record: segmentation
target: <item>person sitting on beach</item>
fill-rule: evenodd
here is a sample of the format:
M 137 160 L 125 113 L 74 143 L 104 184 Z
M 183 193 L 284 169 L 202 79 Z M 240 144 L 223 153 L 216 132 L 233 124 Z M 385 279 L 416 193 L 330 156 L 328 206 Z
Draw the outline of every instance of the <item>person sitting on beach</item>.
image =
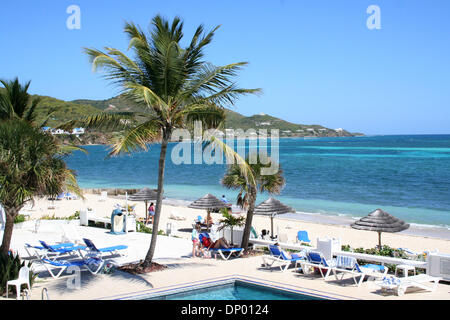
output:
M 146 222 L 144 223 L 147 224 L 148 224 L 148 220 L 151 219 L 151 224 L 153 224 L 153 220 L 155 213 L 154 203 L 152 202 L 149 207 L 148 210 L 148 218 Z

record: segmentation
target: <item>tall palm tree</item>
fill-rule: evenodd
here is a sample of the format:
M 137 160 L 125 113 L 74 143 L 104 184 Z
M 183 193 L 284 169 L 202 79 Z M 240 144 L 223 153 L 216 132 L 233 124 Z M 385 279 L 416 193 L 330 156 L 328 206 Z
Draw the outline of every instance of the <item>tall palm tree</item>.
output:
M 141 28 L 133 23 L 125 23 L 124 31 L 129 39 L 129 47 L 135 56 L 131 58 L 117 49 L 106 47 L 104 52 L 100 50 L 85 48 L 94 70 L 103 69 L 105 78 L 120 86 L 123 96 L 141 106 L 144 112 L 132 114 L 142 119 L 139 123 L 125 122 L 130 126 L 113 141 L 110 155 L 146 150 L 150 143 L 161 142 L 158 172 L 157 196 L 151 243 L 143 264 L 144 268 L 151 264 L 156 245 L 163 193 L 164 177 L 167 147 L 174 129 L 186 127 L 196 121 L 201 121 L 204 128 L 217 128 L 223 123 L 225 116 L 223 108 L 234 103 L 239 96 L 258 93 L 261 89 L 240 89 L 232 80 L 247 62 L 234 63 L 223 66 L 216 66 L 203 60 L 205 46 L 210 44 L 218 27 L 205 34 L 203 24 L 197 28 L 187 47 L 182 47 L 181 42 L 183 35 L 183 22 L 176 16 L 171 23 L 158 15 L 152 19 L 150 32 L 146 35 Z M 124 115 L 102 113 L 86 118 L 81 122 L 89 127 L 99 127 L 112 122 L 124 124 L 118 120 Z
M 77 187 L 73 172 L 67 168 L 63 158 L 65 154 L 53 136 L 45 133 L 24 119 L 10 119 L 0 121 L 0 202 L 5 209 L 6 220 L 2 243 L 0 247 L 0 253 L 7 254 L 12 236 L 14 219 L 26 202 L 31 201 L 37 196 L 55 196 L 62 192 L 69 179 L 71 185 Z
M 274 194 L 279 194 L 285 184 L 285 181 L 281 167 L 279 168 L 278 172 L 270 175 L 265 175 L 261 174 L 261 169 L 271 167 L 272 161 L 270 158 L 264 159 L 267 161 L 263 161 L 262 157 L 258 156 L 256 158 L 256 163 L 250 163 L 248 157 L 246 160 L 250 169 L 251 175 L 253 179 L 249 179 L 249 174 L 242 171 L 242 169 L 239 165 L 235 164 L 230 165 L 221 182 L 224 186 L 230 189 L 240 189 L 239 193 L 237 197 L 237 205 L 243 207 L 248 206 L 241 248 L 247 249 L 251 230 L 252 222 L 256 199 L 257 192 L 266 192 Z

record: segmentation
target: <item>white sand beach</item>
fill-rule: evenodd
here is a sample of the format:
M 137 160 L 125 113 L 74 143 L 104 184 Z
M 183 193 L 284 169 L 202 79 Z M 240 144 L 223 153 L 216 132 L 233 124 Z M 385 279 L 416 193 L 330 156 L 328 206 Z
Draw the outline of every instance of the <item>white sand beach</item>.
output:
M 312 242 L 311 245 L 315 246 L 317 238 L 341 238 L 342 245 L 349 245 L 354 248 L 372 248 L 377 245 L 378 237 L 376 232 L 356 230 L 348 226 L 332 224 L 317 223 L 309 221 L 303 221 L 296 219 L 287 219 L 280 216 L 274 219 L 274 232 L 287 234 L 289 241 L 294 241 L 298 230 L 306 230 Z M 33 209 L 29 211 L 31 219 L 38 219 L 44 216 L 66 217 L 72 215 L 81 209 L 92 208 L 96 216 L 100 218 L 109 218 L 115 204 L 125 205 L 125 196 L 110 196 L 104 201 L 100 201 L 100 195 L 94 194 L 85 194 L 85 200 L 60 200 L 52 202 L 46 199 L 36 199 Z M 177 236 L 189 239 L 193 221 L 199 215 L 206 216 L 206 212 L 202 210 L 187 208 L 184 201 L 176 201 L 167 199 L 163 201 L 163 205 L 159 229 L 165 231 L 167 223 L 171 223 Z M 382 243 L 395 248 L 401 247 L 420 252 L 427 250 L 439 250 L 439 252 L 450 253 L 450 240 L 413 235 L 401 233 L 382 233 Z M 270 230 L 270 218 L 263 216 L 254 215 L 253 226 L 259 234 L 262 229 Z M 127 201 L 130 205 L 135 205 L 135 212 L 138 217 L 144 217 L 145 213 L 144 202 Z M 185 220 L 176 221 L 170 218 L 172 213 L 184 216 Z M 221 219 L 221 215 L 217 213 L 211 213 L 214 223 Z M 57 207 L 54 209 L 48 209 L 53 203 Z

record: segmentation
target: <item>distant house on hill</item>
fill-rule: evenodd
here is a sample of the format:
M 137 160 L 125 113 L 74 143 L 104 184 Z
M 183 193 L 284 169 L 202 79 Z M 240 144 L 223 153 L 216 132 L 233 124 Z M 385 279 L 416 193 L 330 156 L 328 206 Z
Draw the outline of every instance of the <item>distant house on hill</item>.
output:
M 85 129 L 83 128 L 74 128 L 72 132 L 72 134 L 78 136 L 85 133 Z
M 339 128 L 334 130 L 337 132 L 341 132 L 345 131 L 341 128 Z
M 73 132 L 68 132 L 61 129 L 57 129 L 49 127 L 42 127 L 41 130 L 45 132 L 49 132 L 53 135 L 70 134 L 72 134 L 78 136 L 85 133 L 85 129 L 83 128 L 75 128 L 71 131 Z
M 69 133 L 61 129 L 51 129 L 51 134 L 56 135 L 65 134 L 69 134 Z

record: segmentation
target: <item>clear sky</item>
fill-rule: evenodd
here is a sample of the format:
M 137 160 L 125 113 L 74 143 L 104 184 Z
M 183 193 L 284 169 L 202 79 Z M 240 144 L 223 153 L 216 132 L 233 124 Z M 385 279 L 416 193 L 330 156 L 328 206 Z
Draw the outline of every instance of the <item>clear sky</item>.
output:
M 397 134 L 450 133 L 450 0 L 331 0 L 327 1 L 295 0 L 138 0 L 125 1 L 105 0 L 17 0 L 2 1 L 0 16 L 0 78 L 9 79 L 18 76 L 21 81 L 32 80 L 30 92 L 66 100 L 81 99 L 106 99 L 116 95 L 117 89 L 92 71 L 82 47 L 96 47 L 111 46 L 126 51 L 128 43 L 123 31 L 124 21 L 132 21 L 147 29 L 152 17 L 158 13 L 170 19 L 178 14 L 185 22 L 185 36 L 188 40 L 197 26 L 203 23 L 208 30 L 217 25 L 222 25 L 206 53 L 206 60 L 218 65 L 247 60 L 251 64 L 239 74 L 239 86 L 250 88 L 261 87 L 265 93 L 259 97 L 247 97 L 240 100 L 234 110 L 246 115 L 266 113 L 297 123 L 321 125 L 372 134 Z M 71 30 L 66 27 L 67 8 L 74 4 L 81 8 L 81 30 Z M 380 7 L 381 29 L 368 30 L 366 23 L 370 15 L 366 11 L 371 4 Z

